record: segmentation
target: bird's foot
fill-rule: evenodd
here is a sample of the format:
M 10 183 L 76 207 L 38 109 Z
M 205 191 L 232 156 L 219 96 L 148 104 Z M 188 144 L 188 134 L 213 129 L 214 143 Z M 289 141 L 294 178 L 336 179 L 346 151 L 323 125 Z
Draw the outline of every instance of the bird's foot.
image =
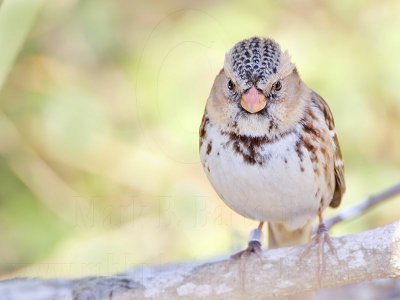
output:
M 262 254 L 261 243 L 257 241 L 251 241 L 248 243 L 248 247 L 246 249 L 232 255 L 231 258 L 235 260 L 237 259 L 241 259 L 241 260 L 245 259 L 251 255 L 253 253 L 257 254 L 260 257 L 258 258 L 262 258 Z
M 310 253 L 311 248 L 315 246 L 318 247 L 318 276 L 319 282 L 324 275 L 326 270 L 325 265 L 325 255 L 324 257 L 325 244 L 327 244 L 329 249 L 333 254 L 339 263 L 340 263 L 335 247 L 333 245 L 332 240 L 324 223 L 320 223 L 316 233 L 313 237 L 311 241 L 303 251 L 300 256 L 301 261 L 306 255 Z
M 256 253 L 259 257 L 260 258 L 262 258 L 262 249 L 261 249 L 263 237 L 262 230 L 263 222 L 261 222 L 258 228 L 255 229 L 251 231 L 249 238 L 248 247 L 244 250 L 237 253 L 231 256 L 232 259 L 243 259 L 250 256 L 252 253 Z
M 240 264 L 239 275 L 241 279 L 242 283 L 242 287 L 244 290 L 245 282 L 245 273 L 246 269 L 245 267 L 248 259 L 251 255 L 255 253 L 259 258 L 260 259 L 262 259 L 263 255 L 262 250 L 262 232 L 261 227 L 262 229 L 262 224 L 258 228 L 253 230 L 250 234 L 248 245 L 248 247 L 244 250 L 237 253 L 231 256 L 231 259 L 236 260 L 240 260 Z

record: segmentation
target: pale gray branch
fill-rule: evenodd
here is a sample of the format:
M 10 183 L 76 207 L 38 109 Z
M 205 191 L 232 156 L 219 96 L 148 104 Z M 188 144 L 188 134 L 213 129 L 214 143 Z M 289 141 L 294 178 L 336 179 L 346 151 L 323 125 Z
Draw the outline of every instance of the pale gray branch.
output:
M 400 195 L 400 183 L 378 194 L 370 196 L 366 199 L 360 203 L 350 208 L 345 210 L 339 214 L 325 221 L 325 224 L 328 229 L 340 222 L 350 220 L 355 218 L 361 215 L 370 209 L 377 204 L 399 195 Z
M 248 260 L 244 277 L 239 275 L 240 267 L 239 262 L 228 259 L 223 259 L 210 262 L 181 264 L 154 268 L 150 267 L 142 267 L 117 276 L 85 278 L 74 280 L 50 281 L 27 279 L 17 279 L 6 281 L 0 283 L 0 294 L 3 299 L 17 300 L 28 299 L 162 299 L 266 299 L 271 296 L 291 295 L 322 288 L 332 288 L 379 278 L 400 277 L 400 221 L 390 225 L 353 235 L 332 239 L 337 250 L 340 262 L 330 253 L 325 253 L 326 261 L 326 271 L 319 284 L 317 273 L 317 253 L 316 249 L 301 262 L 299 256 L 304 246 L 269 250 L 265 251 L 262 260 L 255 255 Z

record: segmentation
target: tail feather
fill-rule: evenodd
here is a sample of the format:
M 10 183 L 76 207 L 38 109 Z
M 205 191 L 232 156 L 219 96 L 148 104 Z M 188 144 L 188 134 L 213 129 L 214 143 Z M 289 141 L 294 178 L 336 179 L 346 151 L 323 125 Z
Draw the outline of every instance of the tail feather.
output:
M 268 248 L 273 248 L 286 247 L 298 245 L 305 244 L 309 242 L 311 238 L 312 228 L 312 223 L 311 221 L 301 228 L 292 231 L 287 229 L 284 224 L 278 223 L 268 223 L 268 235 L 269 237 Z

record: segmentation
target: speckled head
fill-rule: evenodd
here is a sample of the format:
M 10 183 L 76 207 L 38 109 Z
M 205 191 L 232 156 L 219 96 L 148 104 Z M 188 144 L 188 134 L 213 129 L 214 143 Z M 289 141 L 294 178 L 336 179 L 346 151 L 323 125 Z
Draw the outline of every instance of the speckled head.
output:
M 227 53 L 225 58 L 224 69 L 228 76 L 243 90 L 249 89 L 252 85 L 256 85 L 263 89 L 271 80 L 276 78 L 282 62 L 290 61 L 290 59 L 286 53 L 282 53 L 280 46 L 273 40 L 260 37 L 253 37 L 239 42 L 232 47 Z
M 301 79 L 287 51 L 282 51 L 278 43 L 271 39 L 255 37 L 238 42 L 228 51 L 225 57 L 224 67 L 217 76 L 208 100 L 206 110 L 211 123 L 217 124 L 225 132 L 232 132 L 236 134 L 257 137 L 267 136 L 268 140 L 295 128 L 302 116 L 310 98 L 308 88 Z

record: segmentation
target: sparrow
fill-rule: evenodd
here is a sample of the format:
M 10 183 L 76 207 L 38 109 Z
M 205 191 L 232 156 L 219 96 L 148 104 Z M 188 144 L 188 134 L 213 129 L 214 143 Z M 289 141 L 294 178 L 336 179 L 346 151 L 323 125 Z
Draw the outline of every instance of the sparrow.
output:
M 268 224 L 268 248 L 283 247 L 309 243 L 310 247 L 316 245 L 322 250 L 326 242 L 333 252 L 334 251 L 322 216 L 327 207 L 338 207 L 345 191 L 344 166 L 331 110 L 325 100 L 306 85 L 301 78 L 287 51 L 282 51 L 280 45 L 270 38 L 253 37 L 238 42 L 226 53 L 223 67 L 216 77 L 207 101 L 199 132 L 199 151 L 202 165 L 206 175 L 218 195 L 232 210 L 245 217 L 259 222 L 259 226 L 251 232 L 247 249 L 234 256 L 239 257 L 255 252 L 260 254 L 262 242 L 262 230 L 264 223 Z M 319 225 L 316 234 L 312 239 L 312 225 L 318 215 Z

